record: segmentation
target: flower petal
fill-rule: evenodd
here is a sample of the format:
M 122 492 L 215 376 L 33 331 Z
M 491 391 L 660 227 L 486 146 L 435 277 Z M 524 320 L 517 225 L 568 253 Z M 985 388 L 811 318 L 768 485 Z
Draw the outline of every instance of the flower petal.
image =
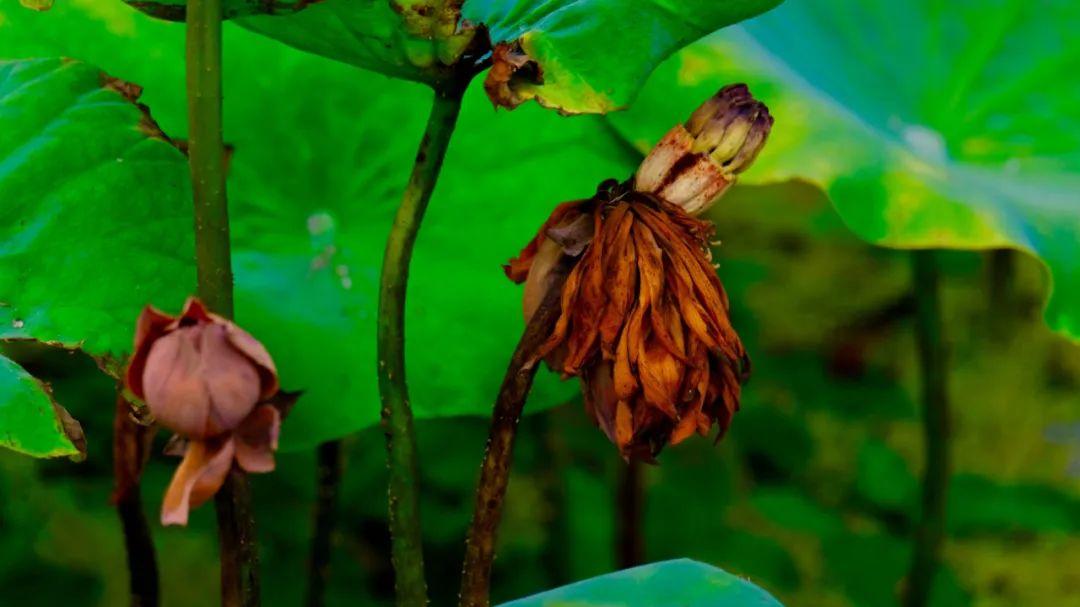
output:
M 145 399 L 143 379 L 146 361 L 151 345 L 167 332 L 167 327 L 176 319 L 150 306 L 146 306 L 142 311 L 137 321 L 134 341 L 133 352 L 125 377 L 125 383 L 128 389 L 139 399 Z
M 279 391 L 279 382 L 275 364 L 265 346 L 249 333 L 232 322 L 228 322 L 225 326 L 227 339 L 237 350 L 249 358 L 258 368 L 261 381 L 260 400 L 265 400 Z
M 190 321 L 194 321 L 197 323 L 206 323 L 221 322 L 225 320 L 222 317 L 212 314 L 201 300 L 194 296 L 190 296 L 185 302 L 180 315 L 180 319 Z
M 219 490 L 231 468 L 235 449 L 233 439 L 230 437 L 222 440 L 202 441 L 193 441 L 189 444 L 182 461 L 177 469 L 163 499 L 161 519 L 163 525 L 187 525 L 189 510 L 206 502 Z
M 256 367 L 248 356 L 236 348 L 229 336 L 229 326 L 225 324 L 208 324 L 199 326 L 201 330 L 199 343 L 202 367 L 200 379 L 204 380 L 211 404 L 208 422 L 208 432 L 215 434 L 233 430 L 251 413 L 261 396 L 263 382 Z
M 237 429 L 234 435 L 236 446 L 236 460 L 239 466 L 248 472 L 263 473 L 272 471 L 275 467 L 274 453 L 277 449 L 281 420 L 280 412 L 273 405 L 262 405 L 257 407 Z
M 165 335 L 154 342 L 147 357 L 143 374 L 144 399 L 157 420 L 167 428 L 192 438 L 204 438 L 213 434 L 209 429 L 211 399 L 202 375 L 203 364 L 199 344 L 202 334 L 202 326 L 190 326 L 177 329 Z

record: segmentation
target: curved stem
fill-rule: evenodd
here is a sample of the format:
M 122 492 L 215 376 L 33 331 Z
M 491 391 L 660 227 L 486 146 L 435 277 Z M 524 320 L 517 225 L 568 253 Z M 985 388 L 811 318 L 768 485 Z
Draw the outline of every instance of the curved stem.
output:
M 381 276 L 378 321 L 378 373 L 382 421 L 387 440 L 389 476 L 389 519 L 397 601 L 398 606 L 424 606 L 427 602 L 427 591 L 424 573 L 419 509 L 417 459 L 413 420 L 405 376 L 405 350 L 404 311 L 409 265 L 415 240 L 439 173 L 459 112 L 464 89 L 462 85 L 437 89 L 425 133 L 418 149 L 413 170 L 388 238 Z
M 539 364 L 532 361 L 535 352 L 549 336 L 559 316 L 562 287 L 570 268 L 570 261 L 565 256 L 552 270 L 549 277 L 549 287 L 541 303 L 530 319 L 512 356 L 495 404 L 487 445 L 476 492 L 474 512 L 467 538 L 459 602 L 460 607 L 487 607 L 490 603 L 490 582 L 496 535 L 509 478 L 513 446 L 518 423 Z
M 325 590 L 328 579 L 332 548 L 332 537 L 337 521 L 337 506 L 344 465 L 344 455 L 341 439 L 322 443 L 317 449 L 317 471 L 316 504 L 308 574 L 308 583 L 306 603 L 307 607 L 321 607 L 325 601 Z
M 924 607 L 928 605 L 933 582 L 939 563 L 945 535 L 946 504 L 950 472 L 946 347 L 944 342 L 939 272 L 933 251 L 917 251 L 912 253 L 917 307 L 917 338 L 922 378 L 923 420 L 925 447 L 925 468 L 922 483 L 922 514 L 916 528 L 912 562 L 908 575 L 904 603 L 905 607 Z
M 130 606 L 135 607 L 156 607 L 159 603 L 159 576 L 151 530 L 142 507 L 140 481 L 150 450 L 155 428 L 138 424 L 131 417 L 131 405 L 118 389 L 114 421 L 113 453 L 114 491 L 112 498 L 122 524 L 129 576 Z
M 232 279 L 222 126 L 221 24 L 222 18 L 221 0 L 187 0 L 186 69 L 189 131 L 189 160 L 193 190 L 195 225 L 195 247 L 199 297 L 211 310 L 225 317 L 233 317 Z M 220 546 L 222 606 L 259 606 L 258 557 L 255 530 L 246 475 L 234 466 L 215 498 Z

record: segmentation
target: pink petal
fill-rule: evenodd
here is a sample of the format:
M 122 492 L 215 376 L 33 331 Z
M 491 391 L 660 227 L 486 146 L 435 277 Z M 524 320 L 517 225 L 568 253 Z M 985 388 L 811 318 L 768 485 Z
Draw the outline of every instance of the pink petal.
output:
M 191 441 L 181 462 L 174 475 L 163 500 L 161 520 L 163 525 L 186 525 L 190 508 L 197 507 L 207 501 L 220 489 L 231 467 L 235 450 L 234 442 L 231 437 L 224 440 L 214 441 Z
M 209 421 L 209 429 L 216 433 L 232 431 L 251 413 L 260 398 L 261 381 L 257 369 L 250 359 L 233 347 L 227 337 L 228 327 L 223 324 L 203 325 L 200 342 L 202 377 L 209 394 L 211 404 Z
M 276 367 L 269 353 L 264 345 L 247 332 L 230 321 L 226 326 L 226 337 L 233 347 L 246 356 L 258 367 L 262 381 L 259 400 L 265 400 L 280 390 Z
M 144 399 L 157 420 L 169 429 L 192 438 L 204 438 L 214 433 L 209 430 L 209 419 L 212 402 L 202 375 L 203 363 L 199 345 L 204 327 L 196 325 L 177 329 L 154 342 L 147 357 L 143 375 Z
M 275 468 L 274 452 L 277 448 L 281 421 L 280 413 L 277 408 L 271 405 L 260 405 L 251 414 L 238 428 L 234 436 L 236 447 L 236 460 L 240 467 L 249 472 L 259 473 L 270 472 Z
M 153 343 L 167 332 L 168 325 L 174 321 L 174 317 L 165 314 L 150 306 L 143 309 L 137 321 L 132 357 L 126 372 L 125 382 L 129 390 L 139 398 L 144 399 L 143 377 L 146 360 L 149 350 Z
M 185 302 L 179 318 L 196 321 L 198 323 L 226 322 L 223 319 L 211 313 L 201 301 L 200 299 L 194 296 L 190 296 Z

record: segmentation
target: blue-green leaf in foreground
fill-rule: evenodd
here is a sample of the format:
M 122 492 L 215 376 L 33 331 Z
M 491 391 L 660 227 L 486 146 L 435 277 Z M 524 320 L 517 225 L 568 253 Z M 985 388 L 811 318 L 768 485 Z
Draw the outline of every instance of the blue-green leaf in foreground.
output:
M 1080 37 L 1080 4 L 1071 1 L 938 3 L 928 0 L 900 3 L 879 0 L 854 4 L 837 0 L 801 0 L 722 33 L 683 52 L 660 70 L 631 112 L 611 119 L 638 148 L 649 145 L 668 128 L 666 116 L 682 115 L 719 82 L 745 81 L 769 106 L 777 122 L 768 148 L 743 180 L 750 183 L 802 177 L 825 188 L 849 228 L 868 241 L 897 248 L 1019 248 L 1044 260 L 1054 284 L 1045 314 L 1050 327 L 1080 340 L 1080 120 L 1075 119 L 1080 102 Z
M 8 358 L 0 356 L 0 446 L 35 457 L 59 457 L 64 456 L 79 457 L 85 454 L 85 444 L 80 426 L 53 399 L 48 387 Z
M 765 591 L 751 583 L 715 567 L 688 559 L 678 559 L 641 566 L 601 576 L 504 604 L 503 607 L 777 607 L 782 605 Z

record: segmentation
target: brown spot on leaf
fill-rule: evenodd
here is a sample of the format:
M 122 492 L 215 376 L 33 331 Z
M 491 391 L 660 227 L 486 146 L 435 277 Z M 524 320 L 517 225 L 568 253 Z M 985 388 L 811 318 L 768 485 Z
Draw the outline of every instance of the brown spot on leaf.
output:
M 85 434 L 80 423 L 63 407 L 54 401 L 53 402 L 54 411 L 64 433 L 74 447 L 78 450 L 78 454 L 71 456 L 72 460 L 80 462 L 85 460 L 87 455 Z M 51 390 L 46 384 L 46 388 L 49 393 L 51 399 Z
M 518 42 L 510 43 L 496 44 L 492 52 L 492 64 L 484 83 L 484 87 L 493 104 L 497 107 L 515 108 L 527 100 L 516 89 L 522 84 L 538 85 L 543 83 L 543 74 L 540 65 L 525 53 Z
M 53 0 L 20 0 L 20 3 L 23 7 L 40 12 L 47 11 L 53 7 Z
M 117 78 L 102 72 L 100 78 L 102 88 L 118 93 L 126 100 L 136 106 L 142 114 L 138 127 L 141 132 L 150 138 L 159 139 L 179 148 L 175 142 L 163 132 L 152 116 L 149 107 L 137 101 L 144 90 L 140 85 Z

